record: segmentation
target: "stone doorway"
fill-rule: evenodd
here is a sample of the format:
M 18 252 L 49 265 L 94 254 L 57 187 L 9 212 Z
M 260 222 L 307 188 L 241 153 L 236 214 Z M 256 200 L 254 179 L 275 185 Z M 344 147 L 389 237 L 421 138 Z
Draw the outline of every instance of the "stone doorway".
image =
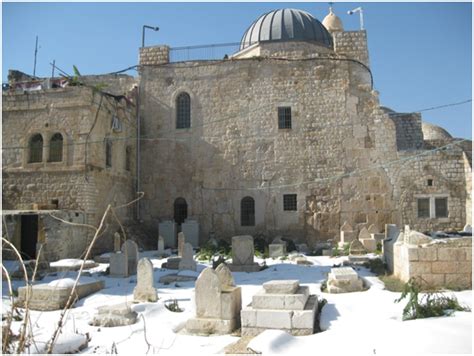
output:
M 23 258 L 27 260 L 34 259 L 36 258 L 36 248 L 38 237 L 38 215 L 21 215 L 21 237 L 20 252 Z

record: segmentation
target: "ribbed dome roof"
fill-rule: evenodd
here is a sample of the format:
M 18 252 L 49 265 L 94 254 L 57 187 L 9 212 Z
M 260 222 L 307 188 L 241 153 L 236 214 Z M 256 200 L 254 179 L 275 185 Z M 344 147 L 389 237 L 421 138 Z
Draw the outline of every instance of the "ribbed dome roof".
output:
M 304 11 L 295 9 L 278 9 L 267 13 L 259 17 L 247 30 L 244 34 L 241 41 L 240 50 L 248 47 L 258 42 L 269 41 L 310 41 L 317 42 L 322 45 L 328 47 L 332 47 L 332 37 L 323 25 L 310 14 Z

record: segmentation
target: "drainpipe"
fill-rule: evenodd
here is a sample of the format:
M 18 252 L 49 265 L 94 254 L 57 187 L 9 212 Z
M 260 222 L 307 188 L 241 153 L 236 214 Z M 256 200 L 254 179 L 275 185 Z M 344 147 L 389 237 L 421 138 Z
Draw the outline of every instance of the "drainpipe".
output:
M 141 157 L 140 152 L 141 146 L 141 142 L 140 138 L 141 132 L 140 128 L 141 124 L 140 108 L 141 88 L 140 90 L 141 84 L 141 78 L 139 75 L 139 83 L 137 87 L 137 95 L 136 116 L 137 120 L 136 135 L 136 188 L 137 195 L 141 190 L 141 181 L 140 183 L 141 178 L 140 174 L 141 162 Z M 136 217 L 137 221 L 140 221 L 140 200 L 138 200 L 136 207 Z

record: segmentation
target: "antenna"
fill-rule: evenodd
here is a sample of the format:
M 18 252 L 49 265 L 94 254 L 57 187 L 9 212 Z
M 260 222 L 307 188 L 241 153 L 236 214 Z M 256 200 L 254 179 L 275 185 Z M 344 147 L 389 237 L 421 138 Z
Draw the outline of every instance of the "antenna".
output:
M 36 36 L 36 41 L 34 57 L 34 62 L 33 77 L 35 77 L 36 68 L 36 64 L 38 48 L 38 36 Z
M 347 12 L 350 15 L 355 14 L 353 13 L 359 12 L 360 18 L 360 30 L 364 30 L 363 14 L 363 10 L 362 7 L 358 7 L 354 9 Z

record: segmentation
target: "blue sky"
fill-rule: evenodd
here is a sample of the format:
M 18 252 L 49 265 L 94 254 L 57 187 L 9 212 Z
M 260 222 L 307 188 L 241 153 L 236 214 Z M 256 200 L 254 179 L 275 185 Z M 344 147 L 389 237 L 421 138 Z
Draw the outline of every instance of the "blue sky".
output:
M 263 3 L 2 3 L 2 81 L 6 81 L 8 69 L 16 69 L 29 73 L 33 72 L 35 37 L 39 35 L 39 46 L 36 71 L 37 76 L 51 76 L 50 62 L 54 61 L 62 69 L 71 74 L 73 65 L 77 66 L 82 74 L 96 74 L 112 72 L 137 64 L 143 25 L 160 26 L 160 32 L 146 31 L 146 45 L 168 44 L 172 47 L 205 44 L 238 42 L 249 25 L 262 14 L 273 9 L 289 7 L 306 10 L 321 21 L 328 12 L 328 3 L 267 2 Z M 362 5 L 364 12 L 364 24 L 368 35 L 370 62 L 374 77 L 375 89 L 379 91 L 381 104 L 401 112 L 409 112 L 472 99 L 472 3 L 361 3 L 334 3 L 334 11 L 340 16 L 346 30 L 357 30 L 359 26 L 359 15 L 348 15 L 347 11 Z M 422 113 L 424 120 L 444 127 L 455 137 L 472 138 L 472 110 L 471 103 Z

